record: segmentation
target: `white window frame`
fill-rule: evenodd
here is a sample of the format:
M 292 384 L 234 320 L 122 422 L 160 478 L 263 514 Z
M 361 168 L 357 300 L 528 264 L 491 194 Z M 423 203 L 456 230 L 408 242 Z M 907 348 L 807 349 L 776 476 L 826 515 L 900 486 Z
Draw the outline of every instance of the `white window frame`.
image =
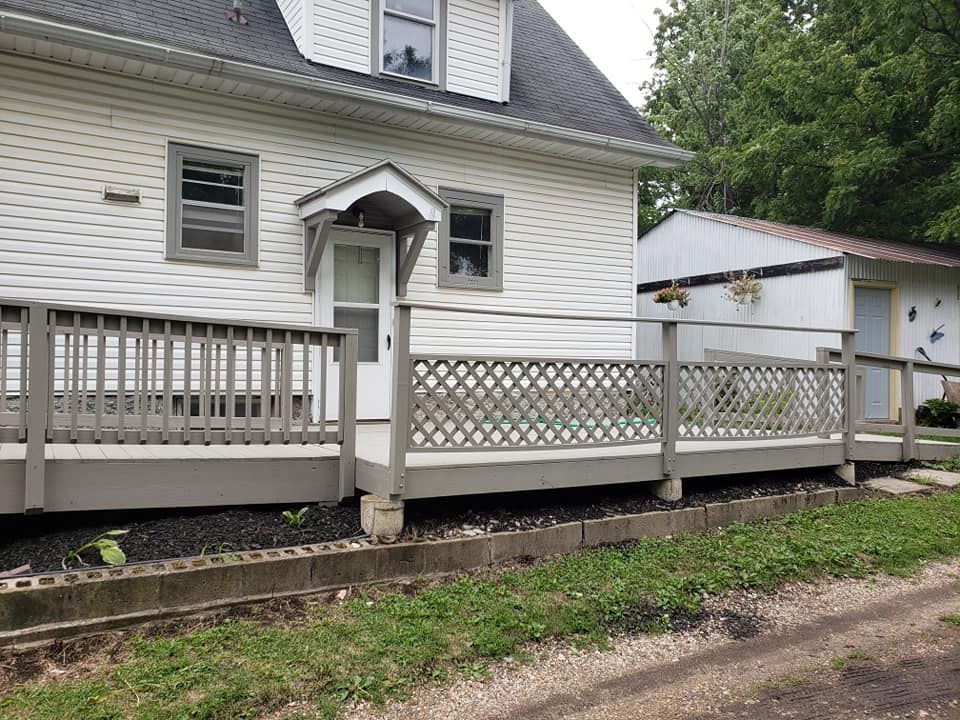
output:
M 440 187 L 437 194 L 449 203 L 449 208 L 444 210 L 438 230 L 438 287 L 442 287 L 502 291 L 503 287 L 504 204 L 504 198 L 500 195 L 459 190 Z M 450 212 L 458 207 L 490 211 L 490 254 L 488 260 L 489 275 L 485 277 L 466 276 L 450 272 L 450 241 L 477 244 L 472 241 L 466 240 L 460 241 L 450 236 Z
M 373 34 L 371 45 L 372 54 L 371 65 L 377 75 L 418 83 L 422 83 L 444 87 L 446 74 L 446 0 L 434 0 L 434 18 L 430 19 L 424 17 L 386 8 L 386 0 L 373 0 L 375 11 L 372 24 Z M 396 17 L 432 27 L 432 63 L 430 80 L 384 70 L 383 56 L 385 25 L 385 16 Z
M 258 265 L 259 191 L 259 157 L 254 155 L 197 146 L 169 141 L 167 149 L 166 246 L 166 259 L 254 266 Z M 185 161 L 223 163 L 242 167 L 244 171 L 244 252 L 232 252 L 182 247 L 182 174 Z

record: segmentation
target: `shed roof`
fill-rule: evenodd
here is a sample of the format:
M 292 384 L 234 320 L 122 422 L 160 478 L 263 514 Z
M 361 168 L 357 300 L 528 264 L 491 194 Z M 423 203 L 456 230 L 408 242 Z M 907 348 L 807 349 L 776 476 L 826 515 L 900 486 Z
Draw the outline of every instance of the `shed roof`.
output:
M 948 245 L 918 244 L 878 239 L 865 238 L 827 230 L 779 223 L 737 216 L 682 209 L 677 209 L 672 212 L 694 216 L 830 249 L 843 253 L 871 259 L 951 267 L 960 267 L 960 247 Z
M 0 11 L 7 9 L 49 19 L 68 25 L 89 28 L 115 36 L 158 43 L 181 49 L 314 78 L 320 78 L 496 115 L 599 134 L 608 137 L 644 143 L 676 152 L 677 146 L 659 136 L 536 0 L 515 0 L 510 102 L 502 103 L 420 86 L 414 83 L 349 71 L 308 61 L 298 51 L 275 0 L 243 0 L 243 12 L 250 22 L 245 26 L 226 20 L 231 0 L 165 0 L 156 3 L 139 0 L 0 0 Z

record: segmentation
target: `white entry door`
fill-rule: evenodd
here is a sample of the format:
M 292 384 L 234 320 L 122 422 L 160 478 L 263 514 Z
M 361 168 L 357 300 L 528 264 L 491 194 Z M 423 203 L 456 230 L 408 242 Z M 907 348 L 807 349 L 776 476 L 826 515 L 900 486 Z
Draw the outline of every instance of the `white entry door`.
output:
M 891 290 L 886 288 L 858 287 L 854 291 L 854 313 L 855 327 L 858 331 L 855 337 L 855 347 L 857 351 L 883 354 L 891 354 Z M 890 403 L 890 378 L 888 369 L 866 366 L 866 372 L 864 388 L 865 397 L 866 419 L 885 420 L 891 418 Z
M 357 415 L 359 419 L 389 419 L 391 370 L 390 336 L 392 321 L 392 303 L 395 297 L 394 254 L 395 238 L 393 232 L 335 227 L 318 269 L 317 288 L 317 320 L 320 325 L 357 329 L 359 334 Z M 327 419 L 337 418 L 339 370 L 337 354 L 330 352 L 326 361 L 328 365 Z M 317 392 L 314 403 L 320 403 Z

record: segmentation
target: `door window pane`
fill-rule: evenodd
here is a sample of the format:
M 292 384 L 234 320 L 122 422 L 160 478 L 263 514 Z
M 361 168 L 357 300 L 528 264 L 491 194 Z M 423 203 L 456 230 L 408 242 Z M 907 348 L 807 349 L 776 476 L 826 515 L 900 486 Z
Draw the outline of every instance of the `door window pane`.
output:
M 380 248 L 355 245 L 338 245 L 334 249 L 334 302 L 369 303 L 379 303 Z
M 359 343 L 358 362 L 377 362 L 379 358 L 380 337 L 379 326 L 379 308 L 354 308 L 334 307 L 334 325 L 339 328 L 357 328 L 359 335 Z M 335 353 L 335 361 L 339 353 Z
M 385 6 L 387 10 L 392 10 L 429 19 L 433 19 L 434 13 L 434 0 L 386 0 Z
M 460 243 L 450 240 L 450 270 L 451 274 L 475 277 L 489 277 L 489 246 L 483 245 Z
M 433 46 L 433 26 L 390 15 L 384 15 L 383 66 L 384 71 L 426 80 L 432 80 L 433 74 L 432 66 Z

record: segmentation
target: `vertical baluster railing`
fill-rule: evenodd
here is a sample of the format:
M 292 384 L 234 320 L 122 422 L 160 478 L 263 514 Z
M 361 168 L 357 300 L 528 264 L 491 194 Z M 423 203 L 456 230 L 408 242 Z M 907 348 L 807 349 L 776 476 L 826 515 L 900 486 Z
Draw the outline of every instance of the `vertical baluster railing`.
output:
M 912 360 L 904 363 L 900 370 L 901 396 L 901 405 L 902 421 L 904 428 L 902 453 L 904 462 L 916 459 L 916 425 L 914 391 L 914 364 Z
M 291 431 L 292 417 L 293 393 L 293 347 L 291 330 L 285 331 L 283 350 L 281 354 L 283 383 L 282 383 L 281 416 L 282 434 L 283 444 L 289 444 Z
M 841 340 L 841 357 L 844 368 L 844 411 L 845 415 L 844 432 L 845 455 L 848 462 L 854 462 L 856 453 L 856 362 L 854 334 L 849 332 L 843 334 Z
M 246 352 L 245 361 L 246 378 L 245 387 L 245 412 L 244 435 L 244 444 L 250 445 L 252 438 L 252 434 L 251 430 L 252 424 L 253 394 L 254 368 L 253 333 L 252 328 L 247 327 L 245 348 Z
M 20 327 L 19 331 L 20 339 L 19 386 L 19 395 L 20 399 L 18 417 L 18 441 L 23 442 L 28 438 L 27 415 L 28 393 L 28 350 L 30 319 L 29 308 L 22 308 L 20 316 Z
M 125 429 L 127 395 L 126 388 L 127 376 L 126 378 L 128 334 L 127 321 L 126 316 L 121 316 L 119 323 L 118 346 L 117 391 L 117 409 L 118 443 L 124 443 L 126 439 L 126 427 Z
M 46 336 L 47 340 L 47 387 L 45 421 L 45 441 L 50 443 L 53 439 L 54 416 L 55 410 L 56 381 L 57 347 L 57 313 L 51 309 L 47 315 L 48 329 Z
M 105 371 L 106 359 L 106 340 L 104 328 L 104 316 L 97 314 L 97 321 L 96 381 L 95 394 L 94 423 L 94 443 L 102 443 L 102 438 L 106 375 Z
M 143 444 L 147 443 L 149 403 L 149 357 L 150 335 L 150 320 L 145 317 L 142 321 L 141 336 L 139 344 L 141 353 L 140 364 L 141 379 L 140 386 L 140 430 L 138 436 L 138 443 Z
M 261 414 L 263 422 L 264 436 L 264 444 L 270 444 L 270 433 L 272 421 L 272 356 L 273 352 L 272 337 L 272 331 L 268 329 L 265 334 L 265 342 L 261 358 Z
M 8 379 L 8 329 L 2 326 L 2 307 L 0 307 L 0 413 L 5 413 L 9 411 L 7 377 Z
M 211 394 L 211 387 L 213 375 L 213 354 L 212 325 L 208 323 L 206 327 L 206 335 L 201 346 L 201 356 L 204 360 L 201 364 L 203 375 L 201 379 L 201 398 L 203 422 L 204 444 L 210 446 L 212 439 Z
M 328 350 L 328 333 L 322 333 L 321 338 L 319 358 L 319 372 L 320 376 L 319 391 L 319 397 L 317 403 L 318 411 L 316 420 L 320 424 L 321 430 L 321 438 L 326 442 L 327 402 L 328 368 L 329 363 Z M 340 432 L 338 424 L 338 442 L 342 441 L 342 432 Z
M 192 323 L 185 323 L 184 340 L 184 385 L 183 408 L 183 444 L 190 444 L 191 440 L 192 424 L 192 385 L 193 327 Z
M 236 363 L 236 348 L 234 342 L 234 326 L 228 326 L 226 333 L 227 353 L 225 415 L 225 444 L 231 444 L 233 440 L 233 423 L 235 407 Z
M 72 380 L 70 410 L 70 442 L 78 442 L 78 422 L 80 395 L 80 370 L 81 366 L 80 357 L 81 340 L 80 317 L 80 313 L 73 313 L 74 322 L 72 332 Z
M 301 390 L 302 394 L 301 405 L 301 444 L 307 444 L 311 414 L 309 391 L 311 340 L 311 336 L 309 332 L 304 332 L 303 337 L 302 350 L 301 375 L 302 385 Z M 323 430 L 321 427 L 321 438 L 323 438 Z
M 171 333 L 171 322 L 168 320 L 164 322 L 163 333 L 163 393 L 162 397 L 163 407 L 161 425 L 161 444 L 168 444 L 170 436 L 170 423 L 173 410 L 173 395 L 174 343 Z
M 21 312 L 20 336 L 29 336 L 29 349 L 26 343 L 22 343 L 21 368 L 28 367 L 29 377 L 21 371 L 21 383 L 20 390 L 21 406 L 25 408 L 29 400 L 30 407 L 26 417 L 26 447 L 24 482 L 24 513 L 42 512 L 45 505 L 45 455 L 48 397 L 51 393 L 48 383 L 49 374 L 48 369 L 49 352 L 48 345 L 56 332 L 50 328 L 47 307 L 40 305 L 32 305 Z
M 338 431 L 341 438 L 340 447 L 339 491 L 341 500 L 353 496 L 355 492 L 356 470 L 356 449 L 358 335 L 353 333 L 339 336 L 340 348 L 339 409 Z M 404 461 L 406 456 L 408 425 L 403 430 L 401 444 Z M 406 375 L 408 392 L 410 379 L 409 368 L 409 335 L 407 335 L 407 360 Z M 406 405 L 406 420 L 409 425 L 409 396 Z M 409 331 L 409 314 L 407 327 Z

